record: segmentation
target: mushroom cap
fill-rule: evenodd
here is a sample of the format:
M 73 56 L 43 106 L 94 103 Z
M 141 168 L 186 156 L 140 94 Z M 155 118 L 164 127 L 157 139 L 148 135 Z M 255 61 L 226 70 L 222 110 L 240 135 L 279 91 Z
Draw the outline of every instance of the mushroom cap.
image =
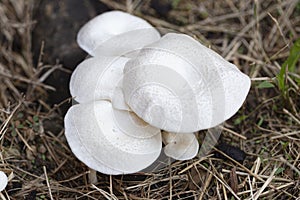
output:
M 78 104 L 71 107 L 68 111 L 65 117 L 65 134 L 72 151 L 76 156 L 80 160 L 89 167 L 97 171 L 107 174 L 124 174 L 137 172 L 152 164 L 160 154 L 162 146 L 162 142 L 160 130 L 149 125 L 144 122 L 131 112 L 122 111 L 113 109 L 111 103 L 107 101 L 98 101 L 90 103 Z
M 198 154 L 199 148 L 199 144 L 196 137 L 194 133 L 184 133 L 162 132 L 162 137 L 165 144 L 164 151 L 166 155 L 174 159 L 179 160 L 188 160 L 193 158 Z
M 4 172 L 2 171 L 0 171 L 0 192 L 4 190 L 6 187 L 8 183 L 8 178 Z
M 113 96 L 116 95 L 115 99 L 116 98 L 123 98 L 123 94 L 115 90 L 117 86 L 121 87 L 122 83 L 123 69 L 126 63 L 130 59 L 123 57 L 115 57 L 97 56 L 85 60 L 78 65 L 72 74 L 70 82 L 70 92 L 77 102 L 81 103 L 85 103 L 98 100 L 112 100 Z
M 157 40 L 160 38 L 159 32 L 154 28 L 146 21 L 140 18 L 121 11 L 109 11 L 97 16 L 91 20 L 82 27 L 78 33 L 77 38 L 77 42 L 81 48 L 85 50 L 88 53 L 93 56 L 97 54 L 100 55 L 122 55 L 124 54 L 140 48 Z
M 151 44 L 143 48 L 139 53 L 137 57 L 132 59 L 127 62 L 124 69 L 123 86 L 123 90 L 126 102 L 129 106 L 137 115 L 150 124 L 161 129 L 171 132 L 192 132 L 213 127 L 221 123 L 229 118 L 236 113 L 243 103 L 247 95 L 250 88 L 250 80 L 248 76 L 239 71 L 237 67 L 224 59 L 215 52 L 201 44 L 189 36 L 182 34 L 169 33 L 164 36 L 158 41 Z

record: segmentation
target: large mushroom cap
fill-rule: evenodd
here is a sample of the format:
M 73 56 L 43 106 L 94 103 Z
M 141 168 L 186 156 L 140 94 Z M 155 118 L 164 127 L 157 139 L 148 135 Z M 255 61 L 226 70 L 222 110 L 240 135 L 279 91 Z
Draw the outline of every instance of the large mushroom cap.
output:
M 160 130 L 145 123 L 132 113 L 113 109 L 111 103 L 107 101 L 99 101 L 91 103 L 73 105 L 68 111 L 65 117 L 65 134 L 68 142 L 74 154 L 89 167 L 105 174 L 123 174 L 137 172 L 152 164 L 160 154 L 162 142 Z
M 199 144 L 197 139 L 194 133 L 180 133 L 164 132 L 162 133 L 163 141 L 166 146 L 164 147 L 164 151 L 166 155 L 174 159 L 179 160 L 188 160 L 193 158 L 198 154 L 199 148 Z
M 135 113 L 144 120 L 152 125 L 164 130 L 171 132 L 192 132 L 213 127 L 221 123 L 236 113 L 241 106 L 247 95 L 250 88 L 250 80 L 248 76 L 240 72 L 236 66 L 226 61 L 219 55 L 201 44 L 189 36 L 182 34 L 169 33 L 164 36 L 158 41 L 143 48 L 139 53 L 137 57 L 127 62 L 124 69 L 123 89 L 126 102 Z
M 139 49 L 146 45 L 151 43 L 159 39 L 160 35 L 156 29 L 151 26 L 148 22 L 140 18 L 121 11 L 111 11 L 102 14 L 94 18 L 82 27 L 78 33 L 77 37 L 77 41 L 79 46 L 91 55 L 114 55 L 112 56 L 121 55 L 127 53 L 131 51 Z

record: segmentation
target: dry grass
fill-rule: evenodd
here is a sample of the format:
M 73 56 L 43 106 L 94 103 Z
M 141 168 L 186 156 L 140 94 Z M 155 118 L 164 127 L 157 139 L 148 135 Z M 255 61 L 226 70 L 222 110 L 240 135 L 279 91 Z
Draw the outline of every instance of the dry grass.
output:
M 281 65 L 289 55 L 289 50 L 300 33 L 300 2 L 296 0 L 277 1 L 271 0 L 260 1 L 215 0 L 181 1 L 173 0 L 174 7 L 168 14 L 160 13 L 149 7 L 149 1 L 132 0 L 122 1 L 101 0 L 111 9 L 121 9 L 143 17 L 157 27 L 167 28 L 186 33 L 195 37 L 221 54 L 228 60 L 236 64 L 244 72 L 252 78 L 252 88 L 245 104 L 235 116 L 226 122 L 221 139 L 244 150 L 248 156 L 242 163 L 238 163 L 229 156 L 225 155 L 226 159 L 216 158 L 210 155 L 201 160 L 196 159 L 184 162 L 176 162 L 158 172 L 149 174 L 141 173 L 123 176 L 109 176 L 98 174 L 98 184 L 90 185 L 87 180 L 89 170 L 73 156 L 66 142 L 62 125 L 63 117 L 59 111 L 59 106 L 50 106 L 47 102 L 47 93 L 55 89 L 43 82 L 53 71 L 63 69 L 55 63 L 44 64 L 41 56 L 37 65 L 33 65 L 32 40 L 32 33 L 35 22 L 32 16 L 34 2 L 27 0 L 19 1 L 1 0 L 0 5 L 0 164 L 0 169 L 10 177 L 9 185 L 0 197 L 4 199 L 226 199 L 300 199 L 300 94 L 299 87 L 290 74 L 287 80 L 289 95 L 284 99 L 277 87 L 269 88 L 256 87 L 263 81 L 274 82 Z M 300 76 L 300 67 L 298 62 L 294 76 Z M 223 153 L 216 149 L 214 152 Z

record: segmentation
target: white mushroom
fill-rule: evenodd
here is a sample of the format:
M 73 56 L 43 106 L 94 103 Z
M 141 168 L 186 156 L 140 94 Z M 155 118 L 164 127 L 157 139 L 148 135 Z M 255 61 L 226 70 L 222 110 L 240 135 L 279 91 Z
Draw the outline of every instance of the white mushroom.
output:
M 196 156 L 200 146 L 193 132 L 216 126 L 236 113 L 245 99 L 250 87 L 250 78 L 239 71 L 237 67 L 225 60 L 215 52 L 207 48 L 189 36 L 170 33 L 161 38 L 159 33 L 149 23 L 142 19 L 120 11 L 112 11 L 97 16 L 82 27 L 77 36 L 78 45 L 93 56 L 79 64 L 72 75 L 70 83 L 70 90 L 71 94 L 79 104 L 71 107 L 65 117 L 65 135 L 73 153 L 90 168 L 106 174 L 125 174 L 137 172 L 150 166 L 161 155 L 162 139 L 161 129 L 168 131 L 162 134 L 165 145 L 164 150 L 165 155 L 178 160 L 187 160 Z M 95 178 L 96 174 L 92 172 L 91 176 Z
M 182 34 L 169 33 L 164 36 L 158 41 L 143 48 L 136 57 L 127 62 L 124 69 L 123 86 L 123 90 L 126 102 L 129 106 L 137 115 L 150 124 L 161 129 L 171 132 L 192 132 L 213 127 L 221 123 L 236 113 L 243 103 L 247 95 L 250 88 L 250 80 L 248 76 L 240 72 L 236 66 L 228 62 L 215 52 L 201 44 L 189 36 Z
M 105 174 L 122 174 L 138 172 L 152 164 L 160 154 L 162 143 L 161 135 L 159 129 L 150 126 L 141 120 L 133 113 L 119 110 L 113 109 L 111 103 L 107 101 L 96 101 L 91 103 L 74 105 L 70 108 L 65 117 L 65 134 L 68 142 L 74 154 L 89 167 Z
M 70 84 L 70 92 L 77 102 L 81 103 L 85 103 L 94 101 L 99 100 L 109 100 L 113 102 L 114 107 L 119 109 L 126 110 L 131 110 L 125 103 L 123 94 L 122 89 L 122 85 L 123 69 L 126 63 L 130 59 L 123 57 L 115 57 L 97 56 L 85 60 L 77 66 L 73 73 L 71 77 Z
M 166 132 L 162 132 L 162 135 L 163 141 L 166 146 L 164 147 L 164 151 L 166 155 L 177 160 L 188 160 L 194 158 L 198 153 L 199 148 L 199 144 L 196 137 L 194 133 L 178 133 Z
M 160 35 L 157 30 L 152 27 L 148 22 L 140 18 L 121 11 L 111 11 L 102 14 L 94 18 L 84 25 L 80 30 L 77 36 L 77 41 L 80 47 L 93 56 L 97 54 L 100 55 L 122 55 L 138 49 L 159 39 Z
M 8 178 L 4 172 L 2 171 L 0 171 L 0 192 L 4 190 L 6 187 L 8 183 Z

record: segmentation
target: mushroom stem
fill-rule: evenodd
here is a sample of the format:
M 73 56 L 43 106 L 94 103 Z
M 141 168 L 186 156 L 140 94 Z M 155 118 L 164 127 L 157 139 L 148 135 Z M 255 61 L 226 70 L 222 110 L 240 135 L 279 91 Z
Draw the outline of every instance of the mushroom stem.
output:
M 98 182 L 97 177 L 97 173 L 96 175 L 97 172 L 93 169 L 89 168 L 88 181 L 90 184 L 96 184 Z
M 196 137 L 194 133 L 184 133 L 166 132 L 164 131 L 162 135 L 164 144 L 166 145 L 164 148 L 164 153 L 168 156 L 174 159 L 179 160 L 188 160 L 193 158 L 197 155 L 199 148 L 199 144 Z

